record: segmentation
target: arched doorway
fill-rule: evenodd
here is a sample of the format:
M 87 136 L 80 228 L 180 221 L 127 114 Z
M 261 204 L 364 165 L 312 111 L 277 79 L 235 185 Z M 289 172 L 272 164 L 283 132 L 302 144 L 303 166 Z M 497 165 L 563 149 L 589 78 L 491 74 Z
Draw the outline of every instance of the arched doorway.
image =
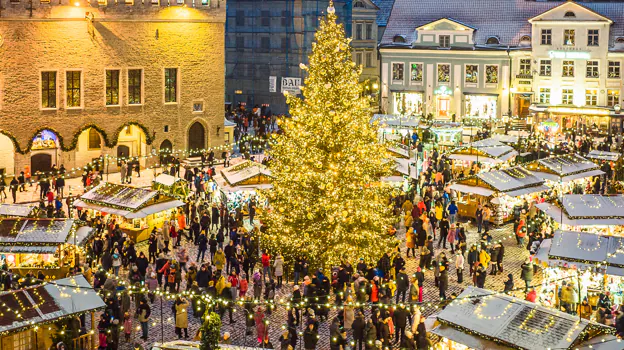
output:
M 122 160 L 126 160 L 130 155 L 130 149 L 128 146 L 124 145 L 118 145 L 117 150 L 117 156 L 118 160 L 117 161 L 118 165 L 121 165 L 121 162 Z
M 201 123 L 196 122 L 189 127 L 188 138 L 188 149 L 190 152 L 190 156 L 196 155 L 200 153 L 206 146 L 206 136 L 205 129 Z
M 159 149 L 159 153 L 160 163 L 163 164 L 170 164 L 174 156 L 170 153 L 173 149 L 172 142 L 168 140 L 164 140 L 160 145 Z
M 95 164 L 94 161 L 102 156 L 102 150 L 104 146 L 103 137 L 96 128 L 90 128 L 81 132 L 78 138 L 77 146 L 75 152 L 75 166 L 78 167 Z
M 143 168 L 145 165 L 145 156 L 147 152 L 146 136 L 142 128 L 135 125 L 126 125 L 119 133 L 117 141 L 117 156 L 126 158 L 131 157 L 136 157 L 140 163 Z
M 52 165 L 52 158 L 51 154 L 47 153 L 38 153 L 31 156 L 31 174 L 37 174 L 37 172 L 46 172 L 51 171 Z
M 0 174 L 5 175 L 14 175 L 16 170 L 15 169 L 15 152 L 14 145 L 11 139 L 7 136 L 3 134 L 0 134 Z

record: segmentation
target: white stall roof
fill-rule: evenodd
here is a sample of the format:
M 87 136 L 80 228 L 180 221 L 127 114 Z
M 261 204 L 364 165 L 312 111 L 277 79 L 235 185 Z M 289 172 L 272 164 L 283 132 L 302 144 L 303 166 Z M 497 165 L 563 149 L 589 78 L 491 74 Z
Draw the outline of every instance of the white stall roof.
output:
M 164 185 L 167 186 L 171 186 L 177 182 L 184 181 L 186 181 L 184 179 L 166 174 L 159 174 L 153 181 Z
M 624 218 L 624 195 L 616 195 L 610 196 L 606 195 L 586 194 L 579 195 L 577 194 L 568 194 L 563 196 L 563 206 L 568 215 L 572 218 L 591 218 L 595 217 L 600 218 L 613 217 Z
M 562 224 L 573 226 L 595 226 L 624 225 L 624 218 L 605 218 L 597 217 L 575 218 L 569 217 L 567 213 L 555 204 L 546 202 L 537 204 L 536 207 L 554 220 Z
M 602 160 L 609 161 L 614 161 L 614 162 L 620 159 L 621 155 L 620 153 L 603 151 L 595 150 L 591 150 L 586 156 L 586 158 Z
M 537 177 L 527 170 L 519 166 L 512 168 L 482 172 L 477 175 L 480 179 L 500 192 L 504 192 L 540 186 L 545 181 Z
M 271 177 L 271 171 L 265 166 L 259 163 L 254 162 L 247 160 L 229 168 L 223 168 L 220 173 L 223 179 L 226 180 L 229 185 L 235 186 L 241 182 L 248 180 L 257 176 L 263 175 L 267 177 Z
M 493 134 L 491 138 L 492 139 L 503 143 L 510 144 L 515 144 L 519 141 L 519 136 L 515 135 L 494 134 Z
M 45 245 L 58 245 L 66 242 L 70 234 L 74 229 L 74 220 L 70 219 L 61 219 L 5 218 L 0 221 L 0 244 L 7 245 L 22 245 L 26 244 Z
M 567 154 L 538 160 L 539 165 L 548 169 L 551 173 L 541 172 L 534 172 L 539 176 L 552 181 L 557 181 L 561 180 L 564 182 L 587 177 L 604 174 L 595 163 L 584 158 L 577 154 Z
M 508 146 L 497 140 L 490 138 L 481 140 L 467 144 L 464 148 L 476 148 L 492 156 L 492 157 L 499 158 L 511 152 L 513 155 L 517 155 L 517 153 L 512 147 Z
M 102 183 L 84 194 L 81 198 L 84 202 L 90 201 L 103 206 L 113 205 L 122 207 L 131 210 L 136 209 L 146 204 L 151 199 L 156 196 L 159 192 L 149 189 L 139 188 L 125 185 L 106 183 Z
M 8 204 L 2 203 L 4 204 L 0 204 L 0 216 L 28 217 L 36 209 L 35 205 L 12 204 Z
M 472 287 L 467 287 L 456 300 L 451 303 L 438 314 L 437 318 L 443 325 L 472 333 L 477 336 L 494 340 L 500 344 L 529 350 L 541 350 L 549 348 L 568 349 L 588 326 L 590 322 L 554 309 L 545 307 L 493 291 Z M 542 331 L 546 326 L 549 332 Z
M 410 128 L 414 128 L 418 127 L 419 123 L 419 117 L 411 116 L 405 116 L 382 114 L 375 114 L 370 122 L 379 122 L 380 126 L 385 127 L 395 127 Z
M 472 186 L 461 184 L 456 184 L 458 183 L 450 185 L 450 189 L 463 193 L 470 193 L 488 197 L 494 194 L 496 192 L 495 191 L 482 187 L 476 186 Z

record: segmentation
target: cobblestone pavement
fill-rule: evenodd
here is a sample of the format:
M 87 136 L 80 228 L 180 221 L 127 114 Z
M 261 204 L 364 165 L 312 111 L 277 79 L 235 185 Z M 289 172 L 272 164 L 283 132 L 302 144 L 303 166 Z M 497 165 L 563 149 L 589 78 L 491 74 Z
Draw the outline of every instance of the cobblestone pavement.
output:
M 520 266 L 529 254 L 526 249 L 517 247 L 512 231 L 512 225 L 508 224 L 490 231 L 494 241 L 503 241 L 505 248 L 505 255 L 503 263 L 504 273 L 494 276 L 487 276 L 485 287 L 496 291 L 502 291 L 508 273 L 513 273 L 516 288 L 524 285 L 520 277 Z M 162 310 L 158 299 L 151 305 L 152 309 L 148 342 L 138 339 L 140 332 L 135 329 L 130 343 L 136 341 L 148 348 L 155 342 L 177 340 L 174 330 L 174 320 L 171 311 L 171 301 L 164 300 Z M 236 306 L 233 316 L 236 323 L 229 325 L 227 312 L 223 320 L 222 333 L 228 331 L 231 335 L 233 344 L 241 346 L 256 346 L 255 328 L 252 335 L 245 335 L 245 322 L 243 310 Z M 433 271 L 426 271 L 424 291 L 425 296 L 424 301 L 433 303 L 422 306 L 423 314 L 427 316 L 436 312 L 437 306 L 438 290 L 434 284 Z M 278 346 L 278 339 L 282 332 L 282 325 L 286 324 L 287 317 L 285 307 L 278 307 L 268 318 L 270 330 L 270 338 L 274 346 Z M 464 282 L 459 285 L 454 265 L 454 260 L 449 259 L 449 288 L 447 292 L 448 297 L 454 292 L 458 294 L 467 286 L 473 283 L 467 269 L 464 273 Z M 320 338 L 317 349 L 329 349 L 329 321 L 321 323 L 319 332 Z M 189 315 L 189 334 L 191 338 L 196 334 L 200 325 L 200 320 Z M 276 300 L 288 298 L 292 291 L 292 283 L 283 287 L 277 292 Z M 468 233 L 468 245 L 477 242 L 479 238 L 474 227 L 469 226 Z M 408 258 L 407 263 L 407 273 L 415 273 L 418 262 L 418 258 Z M 196 247 L 191 243 L 185 241 L 183 245 L 187 248 L 190 257 L 194 258 L 196 254 Z M 533 284 L 540 283 L 541 279 L 540 272 L 534 277 Z M 122 342 L 121 349 L 132 349 L 129 343 Z M 146 251 L 147 246 L 143 243 L 139 245 L 139 251 Z M 333 319 L 337 311 L 331 310 L 329 316 L 329 320 Z M 399 230 L 398 236 L 404 239 L 404 230 Z M 436 249 L 436 255 L 442 250 Z M 181 290 L 187 287 L 183 283 Z M 524 296 L 520 292 L 517 296 Z M 449 249 L 447 256 L 451 255 Z M 135 323 L 134 328 L 139 324 Z

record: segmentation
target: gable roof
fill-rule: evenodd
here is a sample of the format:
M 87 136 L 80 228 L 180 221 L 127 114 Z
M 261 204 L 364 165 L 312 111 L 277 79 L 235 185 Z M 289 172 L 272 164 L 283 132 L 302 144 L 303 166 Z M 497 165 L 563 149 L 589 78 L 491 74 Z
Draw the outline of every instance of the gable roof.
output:
M 531 34 L 531 24 L 528 20 L 565 3 L 565 1 L 553 1 L 543 2 L 519 0 L 396 0 L 389 19 L 387 27 L 381 40 L 381 44 L 392 44 L 392 38 L 397 35 L 405 35 L 408 43 L 413 42 L 416 34 L 415 28 L 438 19 L 447 17 L 468 25 L 478 28 L 474 33 L 474 42 L 478 45 L 485 45 L 487 38 L 491 36 L 499 36 L 501 45 L 517 46 L 522 36 Z M 606 2 L 583 3 L 583 6 L 603 16 L 610 18 L 613 22 L 610 28 L 610 42 L 612 43 L 616 37 L 624 36 L 624 10 L 622 10 L 622 3 Z
M 611 19 L 591 9 L 573 1 L 567 1 L 538 15 L 534 17 L 529 19 L 529 22 L 537 21 L 538 20 L 542 17 L 558 9 L 565 7 L 574 7 L 591 12 L 592 13 L 611 23 L 613 22 Z
M 459 21 L 452 18 L 450 18 L 444 17 L 446 18 L 441 18 L 437 20 L 430 22 L 424 24 L 415 29 L 420 30 L 422 29 L 426 30 L 428 29 L 423 29 L 427 26 L 433 25 L 437 23 L 442 21 L 455 23 L 463 27 L 475 30 L 478 29 L 474 27 L 463 23 Z
M 395 2 L 395 0 L 372 0 L 379 9 L 376 21 L 378 26 L 384 27 L 386 26 Z

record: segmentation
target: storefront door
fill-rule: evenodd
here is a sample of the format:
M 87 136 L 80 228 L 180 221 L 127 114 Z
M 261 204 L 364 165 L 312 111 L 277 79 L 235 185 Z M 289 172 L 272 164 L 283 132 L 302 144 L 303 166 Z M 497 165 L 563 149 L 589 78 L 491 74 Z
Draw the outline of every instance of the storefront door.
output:
M 450 100 L 447 98 L 440 97 L 442 98 L 438 98 L 438 117 L 448 118 L 449 111 L 450 107 Z
M 529 107 L 531 103 L 530 99 L 530 95 L 524 94 L 516 94 L 515 97 L 515 115 L 522 119 L 527 117 L 530 115 L 529 108 Z

